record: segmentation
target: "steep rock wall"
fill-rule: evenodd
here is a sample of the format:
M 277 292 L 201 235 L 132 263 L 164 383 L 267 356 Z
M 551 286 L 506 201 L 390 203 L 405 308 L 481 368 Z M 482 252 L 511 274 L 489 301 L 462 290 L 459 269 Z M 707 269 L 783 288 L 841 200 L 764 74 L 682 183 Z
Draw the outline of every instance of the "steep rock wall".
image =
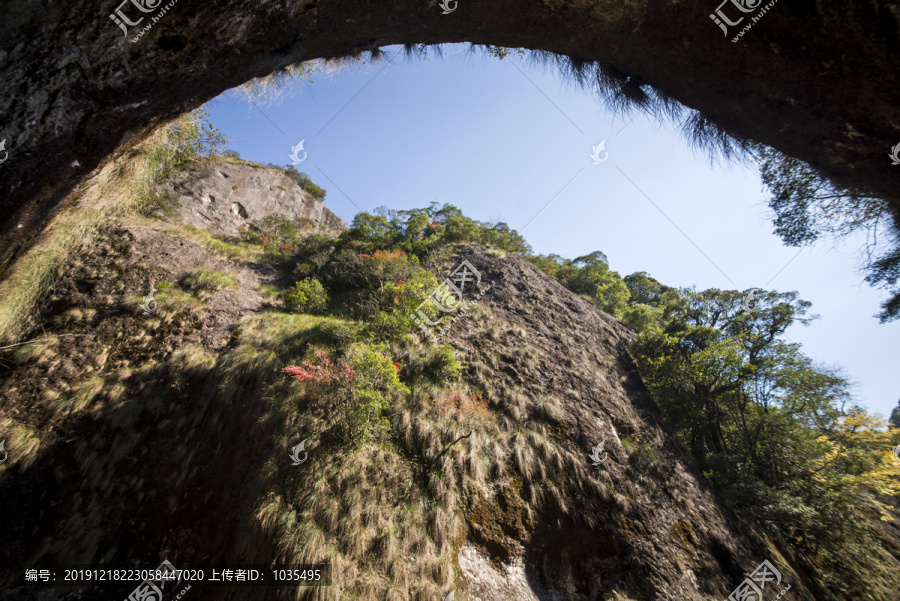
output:
M 295 222 L 306 219 L 320 231 L 338 233 L 345 228 L 343 221 L 289 178 L 276 169 L 266 168 L 250 163 L 236 163 L 217 161 L 198 171 L 186 171 L 179 174 L 173 181 L 165 183 L 161 188 L 168 191 L 178 200 L 179 214 L 185 222 L 214 234 L 237 235 L 240 228 L 248 226 L 251 221 L 278 213 Z

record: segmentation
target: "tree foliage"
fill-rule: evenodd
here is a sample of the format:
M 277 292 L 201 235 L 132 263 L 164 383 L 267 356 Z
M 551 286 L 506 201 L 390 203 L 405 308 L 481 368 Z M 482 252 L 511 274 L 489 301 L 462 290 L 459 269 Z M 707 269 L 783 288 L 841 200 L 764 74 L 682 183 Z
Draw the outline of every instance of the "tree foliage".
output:
M 202 158 L 218 155 L 224 151 L 227 144 L 227 140 L 223 132 L 212 124 L 208 113 L 205 109 L 201 108 L 184 115 L 174 122 L 167 130 L 167 142 L 173 153 L 172 163 L 175 168 L 184 168 L 192 165 Z
M 328 302 L 328 295 L 321 283 L 315 278 L 305 278 L 297 282 L 293 288 L 288 290 L 286 295 L 286 299 L 291 309 L 299 312 L 316 314 L 324 312 Z
M 320 201 L 324 201 L 327 191 L 313 182 L 305 172 L 301 172 L 293 165 L 287 165 L 281 166 L 273 164 L 268 164 L 265 166 L 279 170 L 292 180 L 296 182 L 299 187 L 308 193 L 314 198 Z
M 839 187 L 822 176 L 806 163 L 766 147 L 757 147 L 757 153 L 761 180 L 770 193 L 769 205 L 774 213 L 775 232 L 789 246 L 810 245 L 824 236 L 840 238 L 862 231 L 868 236 L 863 252 L 863 267 L 867 274 L 865 279 L 871 286 L 879 286 L 889 290 L 890 297 L 884 303 L 878 316 L 883 323 L 900 317 L 900 251 L 900 227 L 885 201 L 869 196 L 857 189 Z
M 340 367 L 354 376 L 329 381 L 329 412 L 345 440 L 378 441 L 389 434 L 392 401 L 406 394 L 385 342 L 399 343 L 416 328 L 410 317 L 439 283 L 426 266 L 458 244 L 478 243 L 521 254 L 548 275 L 637 331 L 631 350 L 642 379 L 681 446 L 742 517 L 761 528 L 810 573 L 821 573 L 828 599 L 861 596 L 879 564 L 859 550 L 878 545 L 872 521 L 892 518 L 891 500 L 900 492 L 900 473 L 890 461 L 890 445 L 900 442 L 900 431 L 886 428 L 886 420 L 853 406 L 850 383 L 835 369 L 816 364 L 784 336 L 790 326 L 811 322 L 810 305 L 795 293 L 764 290 L 678 289 L 662 284 L 643 271 L 621 278 L 600 250 L 570 260 L 558 255 L 534 255 L 522 236 L 502 223 L 483 223 L 465 217 L 455 206 L 432 204 L 429 208 L 359 214 L 337 240 L 317 235 L 299 236 L 289 258 L 295 272 L 320 283 L 332 300 L 328 308 L 332 314 L 364 322 L 365 342 L 358 341 L 346 349 Z M 410 451 L 423 479 L 437 467 L 443 457 L 490 418 L 486 403 L 476 395 L 440 387 L 461 382 L 463 371 L 450 347 L 435 347 L 404 368 L 405 381 L 414 387 L 434 387 L 421 411 L 438 425 L 439 444 L 430 451 Z M 267 228 L 270 236 L 294 235 L 275 220 Z M 304 369 L 332 361 L 317 355 Z M 900 406 L 891 419 L 900 422 Z
M 900 402 L 899 400 L 897 406 L 892 411 L 889 420 L 890 424 L 895 428 L 900 429 Z
M 671 290 L 661 293 L 642 276 L 630 279 L 634 289 L 650 290 L 637 296 L 658 305 L 637 304 L 628 311 L 641 308 L 644 321 L 650 321 L 649 309 L 659 321 L 643 328 L 631 347 L 642 378 L 685 451 L 696 461 L 709 481 L 730 500 L 740 515 L 763 527 L 777 542 L 798 552 L 809 571 L 821 571 L 825 565 L 835 586 L 848 590 L 865 590 L 864 574 L 873 565 L 857 556 L 856 547 L 876 544 L 865 519 L 871 516 L 892 520 L 890 498 L 900 493 L 900 474 L 886 459 L 886 450 L 898 434 L 885 428 L 887 421 L 851 405 L 850 383 L 835 370 L 816 365 L 795 344 L 784 341 L 784 332 L 793 323 L 808 323 L 809 303 L 798 299 L 796 294 L 767 291 Z

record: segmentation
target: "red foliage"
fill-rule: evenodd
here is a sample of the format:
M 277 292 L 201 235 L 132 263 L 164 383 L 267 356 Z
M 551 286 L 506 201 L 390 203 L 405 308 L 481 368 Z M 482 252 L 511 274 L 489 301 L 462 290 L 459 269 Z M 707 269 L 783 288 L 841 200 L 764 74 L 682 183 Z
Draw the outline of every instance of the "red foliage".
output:
M 450 392 L 446 396 L 426 401 L 426 405 L 434 409 L 441 415 L 453 415 L 458 417 L 479 420 L 481 421 L 489 419 L 493 414 L 488 408 L 487 400 L 482 399 L 478 394 L 465 395 L 459 392 Z
M 318 365 L 304 359 L 299 365 L 291 365 L 282 369 L 284 373 L 299 381 L 307 383 L 307 392 L 313 396 L 317 396 L 327 389 L 354 380 L 358 375 L 346 362 L 334 362 L 328 356 L 327 351 L 311 344 L 307 344 L 315 353 Z
M 396 371 L 399 372 L 401 371 L 401 366 L 399 362 L 393 362 L 393 365 Z
M 288 245 L 289 244 L 283 244 L 281 248 L 284 249 L 290 250 L 294 250 L 294 248 L 293 247 Z
M 428 225 L 429 229 L 430 229 L 436 232 L 439 232 L 442 228 L 441 224 L 435 223 L 431 223 Z
M 373 255 L 363 254 L 359 254 L 356 256 L 360 259 L 372 259 L 387 262 L 392 262 L 401 260 L 405 260 L 408 256 L 406 252 L 399 249 L 391 249 L 389 250 L 376 250 Z
M 266 235 L 262 235 L 262 239 L 263 245 L 265 245 L 269 244 L 270 240 L 268 236 Z
M 392 262 L 402 260 L 407 258 L 407 253 L 399 249 L 393 249 L 389 250 L 378 250 L 374 253 L 373 258 L 387 262 Z

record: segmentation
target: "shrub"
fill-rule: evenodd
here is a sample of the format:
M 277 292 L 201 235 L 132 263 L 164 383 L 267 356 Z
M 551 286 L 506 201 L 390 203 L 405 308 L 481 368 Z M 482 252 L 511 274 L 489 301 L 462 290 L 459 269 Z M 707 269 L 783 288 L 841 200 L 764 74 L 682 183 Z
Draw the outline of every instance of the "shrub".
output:
M 450 346 L 443 344 L 438 347 L 436 352 L 427 366 L 425 373 L 431 377 L 438 384 L 442 384 L 454 381 L 459 377 L 462 369 L 457 359 L 453 350 Z
M 296 182 L 299 187 L 321 202 L 324 201 L 327 191 L 314 183 L 306 173 L 298 171 L 295 166 L 291 165 L 280 166 L 272 164 L 266 165 L 271 168 L 277 169 Z
M 408 389 L 400 381 L 398 375 L 398 365 L 385 355 L 389 351 L 386 344 L 368 346 L 361 343 L 351 345 L 348 354 L 352 367 L 359 374 L 354 383 L 354 400 L 346 416 L 350 436 L 355 443 L 362 444 L 384 438 L 390 430 L 390 421 L 387 414 L 389 398 L 409 393 Z
M 367 320 L 370 330 L 372 338 L 377 340 L 396 341 L 409 334 L 415 324 L 409 314 L 397 309 L 393 309 L 389 311 L 377 311 L 373 316 Z
M 278 248 L 284 245 L 295 246 L 299 245 L 300 239 L 298 229 L 288 218 L 281 214 L 275 213 L 260 219 L 254 220 L 250 223 L 251 227 L 261 236 L 262 243 L 267 246 L 271 244 Z
M 439 386 L 448 384 L 457 380 L 462 370 L 453 350 L 448 344 L 423 347 L 416 356 L 411 358 L 404 374 L 410 381 L 417 381 L 423 377 L 431 383 Z
M 306 360 L 297 365 L 286 366 L 282 372 L 305 384 L 304 396 L 315 404 L 338 432 L 340 438 L 355 445 L 367 443 L 384 437 L 391 428 L 387 413 L 389 397 L 410 392 L 399 380 L 395 363 L 381 353 L 388 351 L 386 345 L 371 346 L 357 343 L 350 346 L 347 354 L 348 362 L 332 360 L 324 349 L 309 345 L 315 356 L 315 362 Z
M 211 124 L 209 114 L 203 109 L 198 109 L 181 117 L 168 129 L 167 136 L 168 146 L 172 151 L 171 163 L 174 168 L 183 168 L 191 166 L 200 159 L 209 156 L 214 156 L 221 153 L 227 141 L 222 131 Z
M 139 200 L 137 204 L 137 208 L 140 213 L 146 216 L 152 216 L 160 214 L 166 217 L 174 217 L 180 208 L 180 202 L 176 195 L 167 190 L 150 190 L 147 195 Z
M 429 271 L 421 269 L 402 279 L 383 285 L 380 290 L 369 294 L 360 304 L 364 315 L 374 313 L 368 320 L 372 333 L 380 339 L 394 341 L 420 328 L 415 320 L 417 308 L 438 285 L 437 278 Z M 438 310 L 431 302 L 421 308 L 429 319 L 437 319 Z
M 294 287 L 288 290 L 286 297 L 287 302 L 291 309 L 295 311 L 304 313 L 321 314 L 325 309 L 329 300 L 328 295 L 320 281 L 315 278 L 306 278 L 295 283 Z

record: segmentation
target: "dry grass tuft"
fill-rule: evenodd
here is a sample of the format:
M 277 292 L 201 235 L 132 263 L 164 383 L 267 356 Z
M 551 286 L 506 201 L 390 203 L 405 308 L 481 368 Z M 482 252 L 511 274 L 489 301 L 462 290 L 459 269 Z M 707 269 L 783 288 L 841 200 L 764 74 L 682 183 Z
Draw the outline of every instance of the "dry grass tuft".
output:
M 195 292 L 206 291 L 215 291 L 226 288 L 238 288 L 238 278 L 210 269 L 200 268 L 191 272 L 185 279 L 184 283 L 187 287 Z
M 49 362 L 58 355 L 54 349 L 59 343 L 59 338 L 56 336 L 46 336 L 42 338 L 35 339 L 19 346 L 13 352 L 13 356 L 17 363 L 24 364 L 32 361 L 36 361 L 40 364 L 45 364 Z
M 41 439 L 38 430 L 22 426 L 15 426 L 9 429 L 9 437 L 5 446 L 5 451 L 9 454 L 8 461 L 4 463 L 0 470 L 4 467 L 8 468 L 14 465 L 19 465 L 21 470 L 27 469 L 35 460 L 41 443 Z
M 233 244 L 219 239 L 213 236 L 208 232 L 186 224 L 182 224 L 176 232 L 180 236 L 193 241 L 219 253 L 224 256 L 232 260 L 245 263 L 259 260 L 263 257 L 264 251 L 259 247 L 254 247 L 251 245 L 246 245 Z
M 61 315 L 57 316 L 54 320 L 57 326 L 62 327 L 74 323 L 79 323 L 83 321 L 84 315 L 80 309 L 76 308 L 70 308 Z
M 104 378 L 98 376 L 81 383 L 75 387 L 70 395 L 56 399 L 53 403 L 58 415 L 66 415 L 74 412 L 78 412 L 89 407 L 101 392 L 105 383 Z
M 201 301 L 197 298 L 176 288 L 172 288 L 162 291 L 155 291 L 153 300 L 157 303 L 155 308 L 149 317 L 159 318 L 165 323 L 171 323 L 174 318 L 180 314 L 189 313 L 201 307 Z M 124 300 L 122 305 L 128 310 L 136 314 L 143 315 L 144 311 L 145 296 L 139 293 L 129 294 Z

